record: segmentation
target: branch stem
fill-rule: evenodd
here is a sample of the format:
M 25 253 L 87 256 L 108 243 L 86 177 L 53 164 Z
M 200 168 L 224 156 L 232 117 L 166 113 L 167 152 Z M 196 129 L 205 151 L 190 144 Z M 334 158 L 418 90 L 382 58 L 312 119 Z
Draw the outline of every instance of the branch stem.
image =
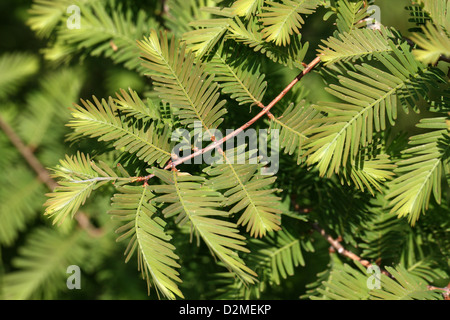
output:
M 228 140 L 236 136 L 252 125 L 258 120 L 265 115 L 269 113 L 270 109 L 274 107 L 294 86 L 320 62 L 320 57 L 316 57 L 313 61 L 306 66 L 305 69 L 290 82 L 283 91 L 266 106 L 263 106 L 261 111 L 246 123 L 221 139 L 215 141 L 206 147 L 199 150 L 187 156 L 174 161 L 168 164 L 164 168 L 164 170 L 173 169 L 178 165 L 181 164 L 206 152 L 216 148 L 220 148 L 221 145 Z M 155 176 L 151 174 L 142 178 L 146 181 Z
M 368 268 L 371 264 L 369 261 L 363 259 L 354 253 L 346 249 L 341 245 L 339 241 L 333 238 L 329 235 L 327 234 L 325 230 L 318 225 L 318 223 L 314 223 L 313 228 L 323 236 L 338 253 L 355 261 L 357 261 L 361 263 L 364 267 Z
M 0 117 L 0 128 L 5 134 L 14 146 L 19 152 L 28 164 L 35 172 L 39 180 L 47 186 L 51 190 L 53 190 L 60 185 L 52 178 L 49 171 L 44 167 L 31 150 L 28 146 L 26 146 L 19 136 L 16 133 L 9 124 Z M 79 212 L 75 217 L 80 227 L 88 232 L 92 237 L 97 237 L 103 234 L 102 230 L 94 227 L 90 222 L 88 217 L 84 212 Z
M 21 139 L 10 126 L 9 124 L 0 117 L 0 127 L 14 146 L 19 152 L 23 157 L 29 165 L 36 173 L 39 179 L 51 190 L 52 190 L 59 185 L 51 177 L 48 171 L 40 162 L 35 156 L 29 147 L 26 146 Z

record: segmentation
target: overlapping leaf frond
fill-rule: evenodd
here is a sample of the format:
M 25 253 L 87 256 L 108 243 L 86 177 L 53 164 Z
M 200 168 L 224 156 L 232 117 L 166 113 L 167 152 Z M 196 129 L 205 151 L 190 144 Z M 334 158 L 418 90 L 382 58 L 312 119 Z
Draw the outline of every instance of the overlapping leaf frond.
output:
M 404 107 L 405 112 L 409 112 L 408 106 L 415 108 L 415 101 L 427 95 L 429 83 L 435 85 L 442 81 L 440 74 L 434 70 L 429 70 L 422 64 L 414 59 L 406 43 L 401 44 L 400 49 L 390 40 L 390 45 L 393 51 L 393 55 L 383 54 L 376 54 L 376 58 L 384 65 L 386 71 L 380 68 L 365 64 L 355 66 L 357 72 L 349 71 L 346 76 L 338 76 L 340 85 L 331 84 L 326 90 L 344 102 L 324 102 L 315 107 L 320 111 L 326 113 L 325 117 L 310 121 L 319 125 L 308 131 L 310 136 L 307 146 L 308 164 L 317 164 L 321 175 L 331 176 L 333 172 L 338 173 L 340 168 L 346 165 L 348 161 L 353 165 L 356 157 L 360 149 L 373 143 L 374 133 L 385 130 L 387 119 L 393 125 L 397 117 L 397 108 L 399 104 Z
M 211 0 L 192 0 L 188 1 L 182 0 L 170 0 L 165 4 L 168 6 L 169 10 L 168 14 L 164 15 L 164 23 L 168 30 L 169 30 L 178 37 L 182 37 L 182 35 L 186 32 L 192 31 L 192 26 L 189 25 L 191 22 L 199 20 L 207 20 L 211 18 L 211 14 L 203 9 L 217 5 L 217 1 Z
M 353 267 L 347 264 L 343 264 L 343 265 L 335 263 L 331 271 L 328 275 L 328 279 L 322 283 L 319 287 L 315 289 L 317 295 L 311 295 L 308 297 L 312 300 L 366 300 L 370 299 L 370 294 L 367 282 L 370 275 L 366 271 L 362 265 L 356 263 L 356 268 Z
M 338 34 L 351 34 L 355 31 L 366 26 L 366 22 L 365 20 L 370 14 L 365 6 L 365 1 L 352 1 L 344 0 L 337 3 L 336 21 L 336 25 Z
M 18 87 L 29 77 L 38 71 L 39 66 L 39 62 L 36 56 L 28 53 L 5 53 L 0 56 L 0 99 L 6 98 L 9 95 L 14 94 Z
M 252 18 L 247 21 L 242 21 L 239 17 L 235 17 L 229 28 L 229 32 L 226 37 L 240 43 L 242 43 L 251 48 L 256 52 L 260 52 L 273 61 L 288 67 L 301 69 L 303 68 L 302 64 L 303 61 L 309 46 L 308 42 L 301 44 L 301 34 L 292 35 L 290 44 L 284 47 L 280 47 L 270 42 L 264 41 L 257 19 Z
M 170 134 L 170 126 L 164 124 L 160 122 L 154 121 L 142 127 L 136 124 L 130 124 L 125 122 L 118 113 L 118 110 L 133 108 L 141 108 L 137 111 L 147 113 L 149 109 L 143 109 L 136 95 L 133 102 L 124 95 L 118 102 L 119 108 L 111 97 L 108 102 L 103 98 L 101 102 L 95 97 L 93 97 L 93 102 L 81 100 L 83 106 L 75 105 L 72 111 L 72 119 L 67 125 L 75 130 L 70 139 L 77 139 L 81 136 L 96 138 L 100 141 L 113 141 L 113 146 L 117 149 L 121 149 L 135 155 L 141 160 L 149 164 L 157 163 L 162 166 L 170 159 L 171 155 Z
M 434 203 L 430 203 L 430 208 L 427 213 L 421 217 L 420 223 L 426 225 L 426 227 L 420 229 L 424 231 L 421 235 L 422 244 L 425 239 L 430 239 L 428 243 L 436 247 L 430 253 L 433 257 L 444 257 L 445 262 L 450 255 L 450 237 L 448 237 L 450 230 L 450 220 L 447 215 L 441 213 L 446 212 L 450 212 L 450 201 L 442 201 L 441 206 Z M 438 258 L 434 259 L 438 262 Z M 416 228 L 419 226 L 411 227 Z M 448 269 L 446 273 L 449 273 Z
M 305 260 L 303 255 L 303 251 L 315 251 L 310 242 L 300 239 L 287 230 L 282 230 L 275 233 L 271 232 L 268 236 L 261 240 L 257 239 L 251 241 L 249 246 L 253 249 L 249 260 L 251 265 L 256 264 L 253 268 L 257 273 L 262 272 L 266 273 L 268 278 L 267 283 L 279 285 L 283 279 L 287 279 L 288 276 L 293 276 L 295 272 L 295 268 L 299 266 L 305 266 Z
M 113 217 L 113 219 L 121 221 L 124 224 L 115 231 L 121 235 L 116 239 L 119 241 L 130 239 L 125 253 L 127 262 L 137 250 L 139 269 L 142 273 L 143 278 L 147 280 L 148 285 L 150 290 L 150 283 L 154 283 L 157 290 L 162 292 L 165 297 L 171 299 L 176 299 L 175 295 L 184 298 L 176 283 L 181 281 L 175 268 L 180 267 L 176 261 L 179 257 L 174 253 L 175 247 L 170 243 L 171 237 L 165 232 L 164 227 L 166 223 L 160 218 L 156 216 L 156 208 L 151 204 L 151 200 L 154 196 L 147 185 L 143 186 L 127 186 L 119 187 L 116 193 L 112 199 L 112 208 L 109 212 Z
M 297 154 L 297 164 L 301 164 L 303 152 L 302 148 L 308 138 L 305 133 L 306 129 L 311 129 L 313 125 L 310 124 L 310 120 L 320 117 L 320 113 L 313 107 L 306 105 L 306 101 L 303 101 L 298 104 L 290 104 L 280 117 L 275 117 L 271 119 L 271 129 L 276 129 L 280 130 L 279 137 L 280 148 L 282 148 L 287 155 Z
M 437 203 L 441 203 L 441 191 L 442 179 L 450 173 L 450 141 L 449 128 L 445 117 L 427 119 L 422 119 L 417 126 L 421 128 L 432 129 L 430 132 L 414 136 L 410 138 L 410 148 L 403 151 L 404 158 L 397 162 L 398 168 L 396 172 L 400 175 L 390 183 L 390 190 L 386 196 L 390 201 L 391 211 L 401 217 L 407 216 L 410 223 L 414 225 L 419 218 L 420 214 L 425 212 L 428 208 L 430 198 L 432 194 Z
M 299 0 L 297 1 L 283 0 L 282 3 L 271 1 L 265 1 L 265 5 L 262 9 L 262 13 L 259 14 L 260 20 L 264 27 L 261 32 L 265 41 L 273 41 L 277 45 L 287 46 L 291 40 L 291 36 L 295 33 L 299 34 L 301 28 L 304 23 L 304 19 L 302 15 L 308 15 L 313 13 L 319 4 L 319 1 L 315 0 Z
M 450 14 L 450 3 L 446 0 L 419 0 L 418 2 L 423 11 L 425 11 L 430 19 L 437 25 L 444 27 L 447 31 L 450 30 L 450 21 L 448 18 Z
M 156 91 L 160 93 L 160 98 L 164 101 L 168 102 L 175 109 L 174 114 L 181 119 L 181 124 L 185 124 L 191 127 L 197 121 L 201 123 L 204 130 L 216 129 L 223 119 L 221 117 L 227 112 L 224 107 L 226 100 L 218 101 L 220 96 L 218 84 L 214 80 L 214 76 L 208 74 L 205 70 L 205 65 L 200 62 L 194 64 L 194 54 L 190 51 L 186 52 L 186 44 L 182 44 L 174 38 L 169 42 L 167 38 L 167 34 L 161 32 L 159 39 L 156 31 L 153 30 L 148 38 L 138 42 L 143 60 L 143 65 L 147 70 L 152 78 Z
M 264 0 L 238 0 L 233 3 L 233 4 L 231 8 L 233 9 L 233 13 L 239 16 L 243 16 L 247 19 L 248 19 L 256 14 L 260 11 L 264 4 Z
M 410 17 L 408 21 L 415 24 L 416 26 L 420 26 L 425 25 L 428 20 L 429 22 L 431 18 L 430 18 L 428 13 L 424 11 L 422 7 L 418 5 L 411 5 L 404 8 L 409 11 L 409 17 Z M 416 27 L 415 27 L 408 29 L 411 31 L 418 31 L 421 29 Z
M 249 265 L 258 275 L 258 282 L 253 285 L 249 286 L 244 283 L 239 279 L 234 279 L 228 274 L 223 273 L 217 274 L 212 280 L 218 287 L 215 294 L 221 299 L 260 299 L 262 294 L 271 286 L 280 285 L 282 281 L 295 274 L 296 268 L 305 265 L 304 252 L 310 252 L 314 251 L 311 242 L 307 240 L 295 237 L 292 232 L 285 230 L 269 233 L 262 239 L 257 239 L 253 238 L 249 240 L 249 246 L 251 253 L 246 254 L 245 259 Z
M 428 285 L 426 281 L 412 274 L 399 264 L 396 268 L 386 266 L 386 270 L 393 276 L 393 280 L 385 274 L 381 274 L 381 289 L 375 289 L 370 292 L 372 300 L 442 300 L 443 297 L 440 291 L 434 290 L 430 290 L 426 287 Z
M 423 36 L 417 33 L 413 35 L 412 40 L 419 45 L 420 49 L 413 50 L 417 59 L 427 64 L 435 64 L 439 59 L 442 56 L 450 57 L 450 34 L 449 36 L 450 29 L 446 30 L 439 25 L 436 26 L 429 22 L 428 22 L 426 26 L 422 28 L 424 34 Z M 450 11 L 450 1 L 448 10 Z
M 139 10 L 135 17 L 131 10 L 122 10 L 122 6 L 117 5 L 115 1 L 108 1 L 106 6 L 103 0 L 96 1 L 83 1 L 77 4 L 79 8 L 80 18 L 80 24 L 79 28 L 68 28 L 66 25 L 66 19 L 62 19 L 65 24 L 58 28 L 56 41 L 53 47 L 45 49 L 45 55 L 47 59 L 58 61 L 63 60 L 67 58 L 67 54 L 79 51 L 88 52 L 94 56 L 104 56 L 110 58 L 115 62 L 119 64 L 123 64 L 126 68 L 142 72 L 139 59 L 139 51 L 134 42 L 142 37 L 149 32 L 150 27 L 156 27 L 156 23 L 154 19 L 148 16 L 143 10 Z M 51 33 L 51 23 L 43 27 L 36 22 L 47 15 L 41 15 L 43 10 L 47 10 L 51 13 L 56 15 L 61 13 L 58 10 L 63 9 L 64 16 L 68 7 L 74 4 L 67 1 L 53 10 L 53 1 L 45 1 L 41 6 L 41 12 L 36 12 L 37 16 L 32 18 L 31 22 L 33 27 L 40 32 L 47 34 Z M 108 9 L 112 9 L 110 13 Z
M 230 273 L 217 273 L 212 276 L 210 281 L 215 284 L 216 288 L 211 294 L 211 299 L 226 300 L 242 300 L 259 299 L 265 287 L 265 282 L 258 281 L 255 285 L 250 286 L 246 284 L 242 281 Z
M 396 215 L 390 213 L 384 209 L 384 201 L 378 197 L 376 202 L 372 202 L 371 211 L 371 216 L 367 218 L 364 224 L 364 230 L 363 235 L 361 238 L 362 242 L 357 245 L 362 249 L 361 257 L 375 261 L 380 258 L 383 262 L 397 260 L 401 253 L 402 248 L 404 248 L 408 231 L 408 227 L 403 224 L 401 220 L 397 219 Z
M 423 237 L 420 231 L 411 232 L 407 235 L 406 244 L 402 249 L 402 253 L 399 262 L 412 276 L 416 276 L 419 280 L 422 279 L 430 283 L 436 280 L 448 278 L 448 274 L 444 270 L 440 268 L 437 257 L 432 254 L 423 252 L 427 249 L 427 245 L 424 245 Z
M 114 100 L 118 109 L 124 113 L 127 117 L 131 117 L 137 119 L 142 119 L 146 123 L 156 120 L 161 120 L 161 114 L 160 109 L 151 99 L 147 99 L 144 103 L 135 90 L 129 89 L 129 93 L 121 88 L 120 93 L 116 93 L 117 98 Z
M 150 18 L 143 10 L 139 10 L 135 18 L 129 10 L 125 10 L 125 14 L 117 13 L 122 10 L 113 10 L 111 15 L 105 11 L 104 6 L 94 4 L 87 8 L 81 7 L 83 23 L 79 33 L 73 32 L 75 30 L 67 30 L 63 31 L 60 37 L 71 44 L 76 44 L 78 48 L 89 47 L 95 48 L 91 52 L 92 55 L 104 55 L 111 58 L 117 63 L 123 63 L 128 69 L 143 71 L 140 67 L 139 55 L 138 50 L 135 45 L 135 41 L 142 38 L 148 32 L 150 27 L 156 24 L 153 18 Z
M 219 217 L 225 218 L 229 216 L 229 213 L 220 209 L 224 198 L 220 193 L 204 185 L 205 179 L 202 177 L 187 175 L 183 175 L 175 171 L 170 172 L 159 169 L 153 169 L 154 174 L 164 182 L 164 185 L 156 185 L 151 187 L 155 192 L 162 195 L 157 196 L 153 201 L 160 203 L 167 203 L 168 205 L 162 212 L 165 217 L 169 217 L 176 216 L 176 222 L 181 225 L 189 223 L 192 231 L 191 235 L 197 236 L 197 244 L 202 239 L 208 247 L 213 255 L 219 259 L 226 267 L 246 283 L 254 283 L 256 275 L 252 270 L 248 268 L 239 256 L 237 252 L 249 252 L 245 247 L 245 237 L 239 234 L 236 224 Z
M 203 170 L 211 177 L 206 183 L 206 185 L 223 192 L 226 198 L 222 204 L 232 207 L 229 213 L 234 214 L 242 212 L 237 223 L 239 225 L 247 226 L 247 230 L 251 236 L 258 237 L 263 237 L 268 232 L 279 230 L 281 221 L 279 206 L 279 198 L 273 194 L 278 190 L 270 187 L 277 177 L 266 176 L 259 174 L 259 164 L 245 164 L 225 163 L 209 167 Z
M 390 213 L 386 208 L 386 200 L 381 193 L 377 198 L 371 201 L 370 215 L 364 223 L 364 230 L 358 247 L 362 249 L 360 256 L 371 261 L 381 261 L 385 265 L 389 265 L 392 263 L 400 264 L 412 275 L 425 280 L 430 283 L 440 279 L 444 279 L 448 276 L 445 271 L 441 268 L 436 250 L 435 241 L 439 241 L 440 236 L 433 235 L 424 230 L 423 227 L 412 227 L 400 220 L 394 213 Z M 444 269 L 447 262 L 443 262 Z M 441 212 L 436 212 L 437 215 L 441 215 Z M 432 219 L 434 225 L 437 221 Z
M 234 15 L 231 9 L 227 8 L 218 8 L 214 7 L 212 8 L 206 8 L 202 10 L 222 18 L 215 18 L 204 20 L 197 20 L 189 23 L 194 29 L 183 34 L 182 38 L 186 43 L 188 48 L 194 52 L 198 58 L 200 58 L 207 54 L 217 45 L 227 32 Z
M 400 265 L 394 267 L 386 267 L 386 270 L 394 277 L 392 278 L 380 272 L 380 279 L 373 273 L 368 273 L 366 269 L 359 264 L 355 263 L 356 268 L 345 264 L 341 266 L 335 266 L 328 276 L 328 280 L 322 284 L 322 287 L 317 288 L 318 296 L 309 296 L 314 300 L 397 300 L 441 300 L 443 295 L 435 290 L 429 290 L 425 280 L 412 274 Z M 379 288 L 376 287 L 379 280 Z
M 342 61 L 346 62 L 351 61 L 353 62 L 362 58 L 371 59 L 375 53 L 388 53 L 393 51 L 388 39 L 393 38 L 393 32 L 387 28 L 381 26 L 380 30 L 364 29 L 358 29 L 354 30 L 350 33 L 346 32 L 339 33 L 336 37 L 331 37 L 323 41 L 323 45 L 319 45 L 320 49 L 318 50 L 322 61 L 327 65 Z
M 33 31 L 35 31 L 38 36 L 43 37 L 49 36 L 49 34 L 53 31 L 60 21 L 61 17 L 65 14 L 67 8 L 71 3 L 69 4 L 70 1 L 63 1 L 35 0 L 32 5 L 29 11 L 30 17 L 28 23 Z
M 313 282 L 309 283 L 305 286 L 306 290 L 305 294 L 301 295 L 299 299 L 309 299 L 313 300 L 318 298 L 314 298 L 319 296 L 319 300 L 322 296 L 320 292 L 318 292 L 318 288 L 323 288 L 323 283 L 327 281 L 329 277 L 330 272 L 331 272 L 330 268 L 330 264 L 329 264 L 326 269 L 316 274 L 316 280 Z
M 76 156 L 71 157 L 67 155 L 65 160 L 60 160 L 60 165 L 54 169 L 53 177 L 60 179 L 59 184 L 52 193 L 47 194 L 48 198 L 44 206 L 46 206 L 45 214 L 52 218 L 54 223 L 62 224 L 67 216 L 73 217 L 78 210 L 85 202 L 93 190 L 108 182 L 125 182 L 133 180 L 129 177 L 120 177 L 103 162 L 99 162 L 98 166 L 92 161 L 88 155 L 78 152 Z
M 262 102 L 267 86 L 267 82 L 264 74 L 260 73 L 259 67 L 248 63 L 240 63 L 238 56 L 241 53 L 232 49 L 229 44 L 225 43 L 218 48 L 207 64 L 207 71 L 216 74 L 215 80 L 219 83 L 223 93 L 230 95 L 231 98 L 236 100 L 240 105 L 247 104 L 262 106 Z
M 446 0 L 441 0 L 431 1 L 426 0 L 422 1 L 419 1 L 416 5 L 409 7 L 410 15 L 414 18 L 410 19 L 418 26 L 414 31 L 416 31 L 411 38 L 418 46 L 414 51 L 416 58 L 426 64 L 435 64 L 441 56 L 450 57 L 450 3 Z
M 68 0 L 34 0 L 32 5 L 29 11 L 30 18 L 28 20 L 28 24 L 32 30 L 36 32 L 39 37 L 49 37 L 50 35 L 57 27 L 62 21 L 65 21 L 64 17 L 66 16 L 68 8 L 72 5 L 74 5 L 74 1 Z M 88 2 L 92 3 L 97 2 L 106 1 L 104 0 L 78 0 L 76 4 L 84 4 Z
M 8 300 L 47 299 L 54 299 L 58 291 L 67 290 L 66 283 L 68 275 L 66 272 L 68 266 L 73 265 L 81 265 L 86 257 L 87 250 L 85 249 L 87 242 L 85 235 L 81 230 L 68 235 L 61 233 L 57 230 L 44 227 L 40 227 L 33 231 L 26 240 L 26 243 L 19 249 L 20 253 L 13 261 L 13 265 L 17 270 L 6 275 L 2 280 L 2 298 Z
M 382 184 L 392 179 L 395 174 L 393 172 L 396 166 L 387 154 L 379 153 L 375 155 L 368 153 L 367 150 L 362 150 L 355 159 L 355 163 L 352 165 L 348 165 L 341 170 L 340 175 L 342 184 L 346 183 L 350 185 L 352 181 L 354 186 L 364 192 L 367 189 L 373 196 L 377 192 L 383 192 L 383 186 Z
M 317 204 L 314 207 L 314 212 L 320 212 L 316 219 L 319 225 L 323 227 L 328 234 L 335 238 L 342 238 L 342 243 L 350 246 L 357 247 L 360 241 L 361 227 L 368 219 L 368 213 L 371 208 L 370 201 L 373 197 L 370 193 L 357 190 L 353 185 L 349 186 L 347 183 L 343 184 L 337 179 L 322 179 L 325 183 L 318 184 L 312 180 L 311 183 L 316 193 L 312 196 L 318 198 Z

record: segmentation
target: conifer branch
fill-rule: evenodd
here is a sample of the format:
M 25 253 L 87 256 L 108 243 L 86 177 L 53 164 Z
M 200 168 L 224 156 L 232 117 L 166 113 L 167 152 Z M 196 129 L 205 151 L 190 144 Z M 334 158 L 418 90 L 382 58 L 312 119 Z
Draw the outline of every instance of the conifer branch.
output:
M 339 240 L 334 238 L 328 234 L 327 235 L 326 231 L 316 222 L 312 224 L 313 229 L 317 231 L 321 236 L 325 238 L 330 245 L 341 255 L 351 259 L 352 260 L 360 262 L 364 267 L 368 268 L 372 264 L 368 261 L 363 259 L 354 253 L 344 248 L 341 244 Z M 313 209 L 307 208 L 301 208 L 295 201 L 295 197 L 292 195 L 291 200 L 293 201 L 295 210 L 301 213 L 309 213 Z
M 197 156 L 213 149 L 222 144 L 228 140 L 234 137 L 252 125 L 263 116 L 269 112 L 271 108 L 275 106 L 294 86 L 298 82 L 308 73 L 320 62 L 320 58 L 316 57 L 299 75 L 295 77 L 281 93 L 266 106 L 262 108 L 263 109 L 259 113 L 246 123 L 226 136 L 210 145 L 186 157 L 179 159 L 172 163 L 172 166 L 175 167 L 179 164 L 183 163 L 188 160 Z M 170 168 L 169 166 L 164 169 Z
M 260 112 L 246 123 L 221 139 L 217 140 L 206 147 L 199 150 L 185 157 L 178 159 L 174 161 L 170 161 L 164 168 L 164 170 L 173 169 L 178 165 L 183 163 L 202 154 L 211 150 L 219 147 L 228 140 L 236 136 L 252 125 L 258 120 L 265 115 L 269 113 L 270 109 L 274 107 L 301 79 L 307 74 L 321 61 L 320 57 L 316 57 L 313 61 L 306 66 L 304 70 L 291 81 L 280 94 L 276 97 L 266 106 L 264 106 Z M 144 177 L 140 180 L 147 181 L 155 176 L 151 174 Z
M 0 120 L 0 137 L 5 147 L 0 158 L 3 188 L 0 194 L 0 244 L 22 246 L 14 242 L 20 232 L 32 231 L 30 238 L 4 271 L 6 297 L 30 295 L 33 299 L 58 297 L 53 272 L 66 261 L 89 261 L 91 271 L 96 273 L 101 254 L 108 258 L 109 250 L 93 250 L 86 236 L 102 236 L 108 229 L 80 210 L 94 191 L 110 183 L 115 190 L 108 213 L 119 223 L 117 241 L 127 240 L 125 263 L 137 255 L 137 266 L 149 288 L 154 287 L 159 298 L 184 298 L 179 282 L 199 277 L 195 263 L 183 266 L 184 258 L 177 255 L 180 250 L 195 262 L 209 250 L 215 261 L 230 272 L 218 272 L 206 288 L 200 281 L 198 291 L 203 297 L 225 299 L 258 299 L 289 288 L 280 282 L 293 274 L 296 267 L 306 265 L 301 251 L 315 252 L 314 237 L 330 252 L 330 262 L 306 288 L 304 297 L 313 300 L 394 300 L 399 299 L 450 300 L 449 268 L 445 263 L 449 252 L 447 216 L 448 204 L 444 203 L 450 170 L 448 101 L 449 87 L 442 63 L 450 62 L 449 0 L 417 0 L 405 8 L 414 27 L 411 39 L 404 38 L 394 27 L 373 22 L 368 0 L 230 0 L 156 0 L 154 10 L 139 9 L 125 1 L 79 0 L 73 27 L 59 28 L 66 23 L 68 0 L 33 0 L 29 25 L 40 36 L 50 41 L 42 53 L 51 61 L 101 56 L 152 78 L 151 83 L 137 82 L 118 70 L 111 70 L 108 87 L 118 85 L 151 89 L 145 102 L 131 88 L 107 99 L 86 101 L 72 109 L 72 117 L 61 112 L 61 120 L 74 130 L 68 140 L 94 138 L 108 145 L 94 152 L 127 164 L 127 168 L 96 161 L 79 149 L 76 156 L 66 155 L 54 169 L 46 167 L 45 156 L 62 147 L 54 138 L 63 133 L 52 120 L 58 107 L 73 102 L 61 81 L 43 81 L 41 89 L 25 96 L 28 107 L 18 113 L 15 122 L 5 115 Z M 240 153 L 237 167 L 224 145 L 256 127 L 266 126 L 278 133 L 279 151 L 283 152 L 278 174 L 266 178 L 257 173 L 264 164 L 247 160 L 256 150 Z M 46 194 L 45 213 L 61 223 L 69 216 L 76 219 L 74 236 L 47 228 L 34 233 L 35 225 L 28 224 L 40 209 L 40 198 L 47 187 L 54 192 Z M 27 75 L 11 67 L 12 53 L 0 58 L 0 98 L 12 97 Z M 335 98 L 322 101 L 302 89 L 291 103 L 285 95 L 317 65 L 323 84 L 310 83 L 313 93 L 317 85 Z M 318 33 L 320 44 L 308 64 L 303 62 L 310 47 L 301 30 L 306 20 L 320 24 L 322 17 L 336 28 Z M 182 141 L 175 149 L 170 136 L 175 128 L 194 129 L 200 120 L 203 136 L 209 134 L 210 140 L 182 155 L 175 153 L 191 146 L 192 131 L 182 131 Z M 230 98 L 234 105 L 258 106 L 224 135 L 211 134 L 228 118 L 239 117 L 239 110 L 225 107 Z M 299 74 L 274 91 L 271 81 L 280 81 L 280 72 L 273 72 L 272 63 L 296 69 Z M 185 252 L 186 239 L 172 236 L 175 228 L 196 237 L 198 249 Z M 187 168 L 187 164 L 212 153 L 221 161 Z M 418 132 L 397 134 L 396 123 L 417 127 Z M 370 287 L 368 272 L 375 266 L 377 287 Z M 416 229 L 409 227 L 425 213 L 429 213 Z M 34 144 L 46 145 L 44 153 L 35 151 Z M 76 78 L 90 74 L 92 70 L 79 70 Z M 199 290 L 211 287 L 215 290 L 205 296 Z M 270 109 L 282 105 L 282 115 Z M 262 293 L 275 284 L 279 290 Z M 312 270 L 322 266 L 310 260 Z M 408 216 L 409 224 L 395 217 Z M 241 235 L 241 227 L 247 230 L 249 237 Z M 406 119 L 409 110 L 418 113 Z M 21 165 L 11 171 L 18 158 Z M 17 64 L 29 66 L 19 58 Z M 147 173 L 133 173 L 146 168 Z M 174 224 L 165 220 L 174 217 Z
M 341 255 L 350 259 L 358 262 L 366 268 L 370 267 L 372 264 L 367 260 L 362 259 L 361 257 L 354 253 L 344 248 L 341 244 L 339 240 L 334 238 L 328 234 L 327 235 L 326 231 L 316 222 L 311 225 L 332 247 L 334 249 Z M 428 290 L 436 290 L 441 292 L 445 300 L 450 300 L 450 282 L 447 286 L 442 288 L 430 285 L 426 286 Z M 294 207 L 297 211 L 307 213 L 312 210 L 308 208 L 300 208 L 299 204 L 294 203 Z M 385 270 L 381 270 L 382 273 L 391 278 L 394 278 L 389 272 Z M 292 201 L 296 202 L 295 201 L 295 197 L 291 197 Z
M 313 228 L 322 235 L 339 254 L 346 257 L 359 262 L 365 267 L 367 268 L 372 264 L 368 261 L 363 259 L 354 253 L 346 249 L 341 245 L 339 241 L 335 239 L 326 233 L 326 231 L 317 224 L 319 223 L 313 223 Z

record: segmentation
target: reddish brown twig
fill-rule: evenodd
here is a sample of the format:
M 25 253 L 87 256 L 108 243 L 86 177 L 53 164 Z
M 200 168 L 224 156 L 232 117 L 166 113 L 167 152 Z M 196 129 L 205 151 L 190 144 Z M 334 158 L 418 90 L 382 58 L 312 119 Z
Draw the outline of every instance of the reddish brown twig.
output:
M 44 168 L 37 158 L 34 155 L 30 148 L 25 145 L 20 138 L 8 124 L 0 117 L 0 127 L 9 139 L 14 146 L 19 152 L 30 166 L 35 171 L 37 175 L 39 180 L 46 184 L 49 189 L 52 190 L 58 185 L 51 177 L 49 173 L 46 168 Z
M 248 128 L 252 125 L 258 120 L 265 115 L 269 113 L 270 109 L 274 107 L 293 87 L 296 84 L 317 65 L 320 61 L 320 57 L 316 57 L 312 62 L 308 64 L 302 72 L 294 78 L 282 92 L 266 106 L 263 106 L 261 111 L 249 121 L 223 138 L 215 141 L 206 147 L 195 152 L 185 157 L 176 160 L 169 164 L 164 167 L 164 170 L 174 168 L 178 165 L 183 163 L 204 153 L 216 148 L 220 148 L 221 145 L 228 140 L 236 136 Z M 151 174 L 142 178 L 145 180 L 146 181 L 154 177 L 155 175 Z M 258 104 L 260 107 L 262 106 Z
M 162 2 L 161 6 L 162 8 L 162 12 L 160 12 L 164 15 L 167 15 L 168 14 L 170 9 L 168 4 L 167 1 L 168 0 L 163 0 L 160 2 Z
M 37 175 L 39 180 L 43 182 L 50 190 L 54 190 L 59 185 L 51 176 L 48 170 L 44 167 L 33 153 L 29 147 L 25 145 L 21 139 L 9 125 L 0 116 L 0 128 L 6 135 L 13 145 L 19 152 L 32 169 L 34 170 Z M 91 236 L 96 237 L 100 236 L 103 233 L 102 230 L 94 227 L 89 220 L 88 216 L 82 212 L 78 212 L 75 217 L 80 227 L 88 232 Z
M 339 241 L 335 239 L 326 233 L 324 229 L 320 227 L 317 223 L 313 223 L 313 228 L 323 236 L 338 253 L 355 261 L 357 261 L 361 263 L 364 267 L 368 268 L 371 264 L 369 261 L 363 259 L 354 253 L 346 249 L 341 245 Z
M 356 261 L 360 262 L 364 267 L 368 268 L 372 264 L 367 260 L 363 259 L 354 253 L 344 248 L 341 244 L 339 239 L 335 239 L 326 232 L 317 222 L 312 224 L 312 228 L 318 232 L 321 236 L 325 238 L 335 251 L 336 251 L 341 255 Z M 313 210 L 310 208 L 303 208 L 296 203 L 295 199 L 295 195 L 291 196 L 291 200 L 293 204 L 295 210 L 304 213 L 308 213 Z
M 312 225 L 315 230 L 321 234 L 334 249 L 341 255 L 351 259 L 360 263 L 367 268 L 372 265 L 369 261 L 363 259 L 354 253 L 346 249 L 341 245 L 340 241 L 335 239 L 326 233 L 326 231 L 317 224 L 319 223 L 313 223 Z M 436 290 L 441 292 L 445 300 L 450 300 L 450 282 L 446 287 L 442 288 L 433 286 L 427 286 L 427 290 Z M 382 273 L 391 278 L 394 278 L 390 273 L 385 270 L 381 270 Z M 295 203 L 296 210 L 298 207 Z
M 446 287 L 442 288 L 433 286 L 427 286 L 428 290 L 434 290 L 441 291 L 443 296 L 445 300 L 450 300 L 450 282 Z

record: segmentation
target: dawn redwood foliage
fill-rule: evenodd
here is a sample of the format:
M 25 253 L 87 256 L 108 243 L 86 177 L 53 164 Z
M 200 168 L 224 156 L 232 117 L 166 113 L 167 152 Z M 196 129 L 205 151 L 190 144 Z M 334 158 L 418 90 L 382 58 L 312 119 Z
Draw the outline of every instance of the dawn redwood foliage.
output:
M 24 237 L 17 254 L 2 271 L 0 296 L 15 299 L 59 297 L 65 289 L 66 267 L 78 264 L 87 279 L 120 290 L 127 285 L 117 279 L 137 276 L 138 272 L 111 266 L 119 263 L 115 241 L 125 255 L 125 261 L 136 265 L 147 286 L 141 283 L 144 294 L 156 292 L 159 299 L 200 298 L 254 299 L 283 297 L 276 288 L 288 288 L 292 299 L 445 299 L 449 297 L 450 215 L 450 108 L 449 104 L 450 4 L 448 0 L 412 0 L 399 19 L 410 20 L 411 36 L 406 37 L 391 26 L 373 20 L 375 0 L 238 0 L 96 1 L 34 0 L 29 10 L 28 25 L 43 42 L 42 59 L 56 69 L 39 80 L 39 89 L 26 97 L 27 111 L 20 112 L 13 106 L 0 114 L 1 145 L 0 244 L 8 248 Z M 40 71 L 37 54 L 7 53 L 0 55 L 0 99 L 11 100 L 27 78 Z M 90 71 L 78 69 L 78 64 L 92 59 L 104 69 L 120 68 L 132 81 L 119 88 L 120 73 L 109 80 L 115 94 L 100 97 L 82 86 Z M 265 130 L 267 146 L 276 146 L 261 158 L 260 144 L 244 146 L 242 164 L 232 160 L 225 144 L 250 129 Z M 307 33 L 309 21 L 320 21 L 334 27 L 313 47 Z M 311 75 L 322 79 L 324 100 L 317 100 L 312 88 L 303 88 Z M 312 273 L 301 287 L 292 287 L 290 281 L 307 269 Z M 213 153 L 216 163 L 195 161 Z M 12 170 L 16 161 L 24 163 Z

